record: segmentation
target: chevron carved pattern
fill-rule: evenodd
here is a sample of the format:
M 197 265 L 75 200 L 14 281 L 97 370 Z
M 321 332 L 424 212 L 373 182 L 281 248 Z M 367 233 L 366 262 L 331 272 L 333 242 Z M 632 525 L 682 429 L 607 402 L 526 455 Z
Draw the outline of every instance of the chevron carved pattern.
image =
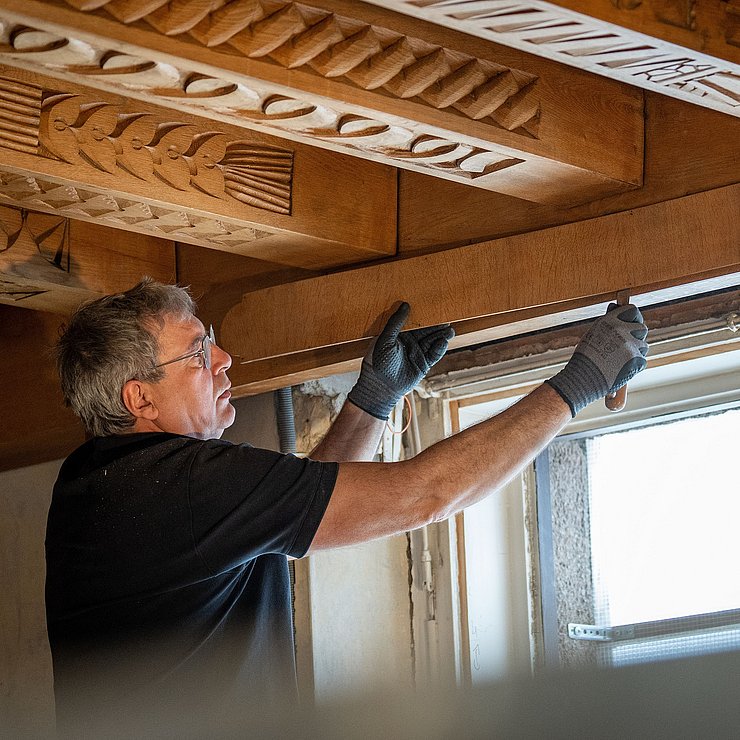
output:
M 9 203 L 73 218 L 81 218 L 103 224 L 147 233 L 159 237 L 219 248 L 236 247 L 274 234 L 246 226 L 221 218 L 208 218 L 192 214 L 185 210 L 149 205 L 143 202 L 114 196 L 93 188 L 63 185 L 41 177 L 27 176 L 0 170 L 0 198 Z
M 291 134 L 331 142 L 358 152 L 376 154 L 393 164 L 444 173 L 465 181 L 474 181 L 523 161 L 490 147 L 483 148 L 391 122 L 379 120 L 278 93 L 267 84 L 254 80 L 236 83 L 106 48 L 95 48 L 79 40 L 8 22 L 0 31 L 0 56 L 22 59 L 25 64 L 33 63 L 45 72 L 63 70 L 86 82 L 101 81 L 122 91 L 145 90 L 157 103 L 184 105 L 201 115 L 217 110 L 242 126 L 246 120 L 278 135 Z M 164 144 L 152 145 L 151 121 L 129 117 L 113 123 L 113 109 L 93 111 L 87 107 L 83 117 L 71 112 L 57 124 L 62 130 L 49 130 L 49 137 L 57 141 L 62 136 L 91 144 L 88 133 L 102 117 L 106 124 L 98 132 L 106 141 L 108 165 L 100 161 L 94 166 L 109 172 L 115 147 L 111 137 L 116 130 L 118 140 L 128 142 L 129 159 L 116 158 L 117 164 L 129 173 L 151 176 L 151 155 Z M 287 156 L 272 152 L 269 168 L 266 161 L 250 164 L 252 175 L 261 172 L 260 207 L 275 208 L 286 201 L 289 170 Z M 258 196 L 245 190 L 256 183 L 245 183 L 237 160 L 241 145 L 233 145 L 218 164 L 223 168 L 230 195 L 237 198 Z M 519 130 L 530 119 L 530 109 L 507 102 L 503 85 L 497 116 L 510 127 Z M 38 123 L 42 93 L 27 91 L 28 121 Z M 44 105 L 66 111 L 75 102 L 59 98 L 48 100 Z M 150 144 L 133 151 L 133 143 L 143 141 L 136 131 L 143 131 Z M 0 103 L 0 146 L 9 146 L 2 130 L 2 107 Z M 91 164 L 90 155 L 81 150 L 74 160 Z M 37 133 L 23 141 L 35 153 Z M 201 140 L 205 153 L 218 142 Z M 253 145 L 251 153 L 242 149 L 242 156 L 257 157 Z M 182 135 L 183 129 L 168 132 L 169 137 Z M 0 102 L 4 94 L 0 77 Z M 168 180 L 179 182 L 174 174 Z M 17 115 L 12 124 L 18 126 Z
M 286 69 L 304 69 L 326 78 L 340 78 L 368 91 L 377 90 L 395 97 L 420 101 L 437 109 L 451 110 L 471 119 L 480 120 L 536 139 L 540 112 L 536 91 L 537 76 L 448 49 L 377 26 L 299 3 L 270 0 L 223 0 L 180 2 L 161 0 L 65 0 L 67 4 L 81 11 L 100 11 L 127 25 L 142 21 L 166 36 L 183 36 L 194 43 L 249 58 L 267 60 Z

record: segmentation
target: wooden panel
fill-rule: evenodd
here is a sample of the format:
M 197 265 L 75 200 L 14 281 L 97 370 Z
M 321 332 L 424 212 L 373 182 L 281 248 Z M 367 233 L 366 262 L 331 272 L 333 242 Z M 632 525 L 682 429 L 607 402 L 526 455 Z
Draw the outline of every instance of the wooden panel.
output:
M 631 211 L 467 247 L 352 270 L 248 293 L 225 317 L 220 331 L 226 348 L 247 360 L 272 357 L 369 337 L 377 333 L 394 304 L 403 299 L 412 304 L 409 328 L 536 307 L 547 313 L 549 304 L 668 282 L 679 283 L 706 273 L 735 272 L 740 264 L 740 184 Z
M 486 193 L 411 173 L 402 172 L 399 187 L 399 252 L 407 254 L 445 245 L 461 245 L 613 213 L 735 183 L 740 181 L 740 123 L 736 118 L 650 92 L 646 97 L 646 135 L 644 184 L 640 189 L 594 201 L 588 204 L 568 209 L 559 209 L 527 202 L 502 195 Z
M 566 0 L 555 4 L 538 0 L 515 2 L 508 0 L 389 0 L 367 0 L 376 5 L 386 7 L 426 20 L 599 74 L 737 116 L 740 112 L 740 57 L 740 7 L 737 0 L 640 0 Z M 596 18 L 602 18 L 634 28 L 630 30 Z M 597 16 L 593 18 L 572 11 L 577 10 Z M 656 39 L 643 34 L 655 34 Z
M 282 356 L 241 363 L 237 357 L 229 372 L 232 383 L 232 392 L 235 397 L 265 392 L 334 374 L 359 370 L 361 361 L 371 345 L 372 339 L 362 339 Z M 503 339 L 539 334 L 545 330 L 590 320 L 602 315 L 611 301 L 615 300 L 615 294 L 608 293 L 536 307 L 451 323 L 457 334 L 450 343 L 450 350 L 480 346 L 483 354 L 487 347 L 501 347 Z M 740 285 L 740 273 L 731 273 L 679 285 L 653 286 L 645 293 L 637 294 L 632 298 L 642 307 L 684 300 L 688 297 L 726 290 Z M 440 364 L 435 367 L 430 376 L 452 371 L 465 364 L 457 359 L 471 353 L 450 352 Z
M 395 213 L 395 171 L 372 163 L 358 162 L 350 169 L 344 157 L 296 145 L 286 148 L 282 142 L 236 128 L 181 114 L 174 121 L 170 111 L 64 82 L 5 68 L 0 70 L 0 148 L 4 152 L 0 169 L 0 198 L 31 207 L 115 226 L 298 266 L 326 267 L 394 253 L 396 223 L 386 215 Z M 342 216 L 353 211 L 355 222 Z
M 331 2 L 322 9 L 293 2 L 231 4 L 227 7 L 196 4 L 156 6 L 146 2 L 73 4 L 90 12 L 73 11 L 59 3 L 4 2 L 5 46 L 0 48 L 0 57 L 8 63 L 111 89 L 187 110 L 207 108 L 210 115 L 298 140 L 485 188 L 543 202 L 570 204 L 639 184 L 641 176 L 642 99 L 633 89 L 460 34 L 357 3 Z
M 167 283 L 175 280 L 175 249 L 172 241 L 118 231 L 97 225 L 0 205 L 0 302 L 26 308 L 64 314 L 71 313 L 83 300 L 129 288 L 145 275 Z
M 61 319 L 53 315 L 0 304 L 0 337 L 6 350 L 0 354 L 0 375 L 3 379 L 2 401 L 3 411 L 3 423 L 0 435 L 0 470 L 11 469 L 65 456 L 85 440 L 82 426 L 72 412 L 63 406 L 58 380 L 52 357 L 52 349 L 57 338 Z
M 283 265 L 186 244 L 178 244 L 176 248 L 177 254 L 177 283 L 189 286 L 198 306 L 198 315 L 207 326 L 210 322 L 217 326 L 225 312 L 239 300 L 244 292 L 315 276 L 317 272 L 296 268 L 287 268 Z

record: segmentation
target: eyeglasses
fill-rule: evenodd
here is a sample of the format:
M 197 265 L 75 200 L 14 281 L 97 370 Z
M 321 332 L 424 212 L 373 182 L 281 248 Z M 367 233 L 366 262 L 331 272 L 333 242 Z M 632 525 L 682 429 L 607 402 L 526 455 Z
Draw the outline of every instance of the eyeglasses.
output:
M 189 353 L 165 362 L 154 365 L 155 369 L 161 367 L 183 360 L 192 358 L 197 356 L 201 356 L 201 367 L 211 370 L 211 347 L 216 343 L 214 331 L 211 325 L 207 334 L 201 338 L 201 347 L 197 351 Z

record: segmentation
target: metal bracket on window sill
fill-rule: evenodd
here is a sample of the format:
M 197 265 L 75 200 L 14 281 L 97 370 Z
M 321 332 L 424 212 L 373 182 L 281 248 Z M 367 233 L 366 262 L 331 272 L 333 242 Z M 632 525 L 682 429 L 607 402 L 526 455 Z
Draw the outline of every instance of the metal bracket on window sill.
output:
M 671 636 L 708 630 L 733 629 L 740 629 L 740 608 L 722 611 L 690 615 L 646 622 L 615 626 L 601 626 L 572 623 L 568 625 L 568 634 L 570 638 L 577 640 L 613 642 Z
M 607 627 L 582 624 L 568 624 L 568 636 L 573 639 L 578 640 L 606 642 L 612 642 L 633 639 L 635 635 L 634 627 L 630 625 L 626 626 Z

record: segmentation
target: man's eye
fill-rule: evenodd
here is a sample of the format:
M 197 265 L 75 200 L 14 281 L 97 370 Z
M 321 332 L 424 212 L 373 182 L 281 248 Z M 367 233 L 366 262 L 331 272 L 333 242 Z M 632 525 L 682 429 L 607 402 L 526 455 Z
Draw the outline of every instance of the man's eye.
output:
M 204 368 L 204 362 L 203 353 L 199 352 L 198 354 L 194 355 L 192 359 L 193 367 L 198 368 Z

